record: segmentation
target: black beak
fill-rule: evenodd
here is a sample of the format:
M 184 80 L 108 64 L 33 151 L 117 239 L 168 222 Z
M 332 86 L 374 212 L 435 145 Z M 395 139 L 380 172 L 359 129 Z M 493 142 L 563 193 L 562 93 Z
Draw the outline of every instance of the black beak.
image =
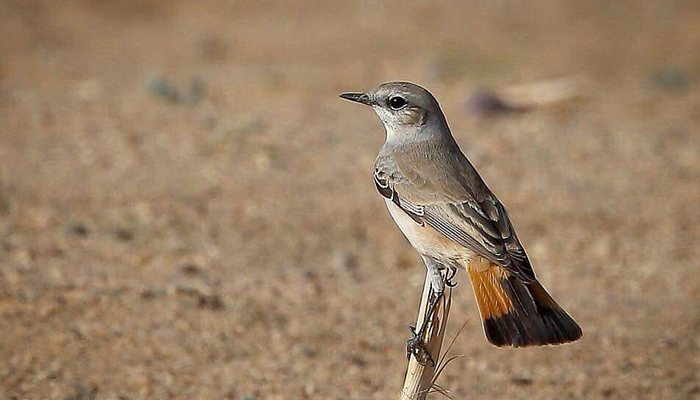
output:
M 341 98 L 360 103 L 367 105 L 372 105 L 373 103 L 370 97 L 367 93 L 344 93 L 340 94 Z

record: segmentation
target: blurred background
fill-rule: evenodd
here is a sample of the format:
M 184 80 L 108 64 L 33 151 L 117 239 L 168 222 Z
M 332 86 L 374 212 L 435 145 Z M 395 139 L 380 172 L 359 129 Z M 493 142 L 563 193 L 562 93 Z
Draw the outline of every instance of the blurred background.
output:
M 371 180 L 372 163 L 385 135 L 371 110 L 337 99 L 341 91 L 366 91 L 387 80 L 410 80 L 428 87 L 440 101 L 458 142 L 508 209 L 542 282 L 585 329 L 582 341 L 562 348 L 496 349 L 485 341 L 467 278 L 459 274 L 448 339 L 468 320 L 452 351 L 465 356 L 449 366 L 440 381 L 458 399 L 700 399 L 700 15 L 700 5 L 693 1 L 502 1 L 453 3 L 445 1 L 197 1 L 171 0 L 71 1 L 3 0 L 0 9 L 0 398 L 222 399 L 395 399 L 404 377 L 406 326 L 415 320 L 425 268 L 391 220 Z

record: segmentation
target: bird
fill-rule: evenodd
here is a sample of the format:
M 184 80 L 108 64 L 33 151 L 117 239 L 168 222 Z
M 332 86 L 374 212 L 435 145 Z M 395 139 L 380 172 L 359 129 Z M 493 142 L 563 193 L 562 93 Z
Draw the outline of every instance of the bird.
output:
M 373 178 L 377 190 L 384 200 L 391 216 L 400 230 L 421 257 L 427 269 L 435 299 L 443 293 L 446 285 L 453 286 L 452 278 L 443 276 L 442 272 L 449 268 L 453 275 L 459 270 L 466 270 L 476 299 L 484 332 L 488 342 L 498 347 L 520 347 L 565 344 L 582 338 L 582 330 L 575 320 L 558 304 L 539 281 L 504 205 L 489 188 L 475 168 L 463 153 L 452 134 L 438 101 L 427 89 L 410 82 L 386 82 L 368 92 L 341 93 L 340 98 L 371 106 L 383 124 L 386 139 L 374 163 Z M 409 354 L 418 334 L 414 331 L 413 343 L 409 340 Z

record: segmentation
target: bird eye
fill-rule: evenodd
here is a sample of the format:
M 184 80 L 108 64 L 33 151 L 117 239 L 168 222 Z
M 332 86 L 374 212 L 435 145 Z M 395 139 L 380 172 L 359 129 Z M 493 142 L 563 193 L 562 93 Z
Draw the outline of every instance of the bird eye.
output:
M 391 97 L 389 100 L 389 104 L 392 109 L 394 110 L 398 110 L 404 107 L 407 103 L 407 101 L 403 98 L 399 96 L 394 96 L 396 97 Z

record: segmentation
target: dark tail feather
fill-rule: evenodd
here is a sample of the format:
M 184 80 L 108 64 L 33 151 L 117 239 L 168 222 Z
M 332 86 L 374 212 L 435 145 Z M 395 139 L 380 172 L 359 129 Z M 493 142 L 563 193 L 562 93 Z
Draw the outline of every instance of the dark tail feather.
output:
M 542 345 L 561 344 L 578 340 L 582 335 L 581 328 L 553 299 L 538 281 L 526 283 L 494 266 L 484 271 L 468 271 L 475 292 L 487 340 L 498 347 L 505 346 L 520 347 Z

